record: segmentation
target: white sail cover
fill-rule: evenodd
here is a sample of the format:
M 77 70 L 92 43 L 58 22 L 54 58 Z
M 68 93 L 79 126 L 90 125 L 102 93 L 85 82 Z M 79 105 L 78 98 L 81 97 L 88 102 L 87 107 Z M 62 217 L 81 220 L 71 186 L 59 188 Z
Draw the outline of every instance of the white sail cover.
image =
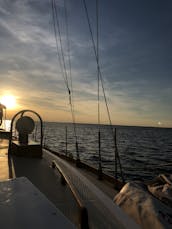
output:
M 171 229 L 172 227 L 172 208 L 163 203 L 149 192 L 147 186 L 143 184 L 140 182 L 128 182 L 115 197 L 114 202 L 118 205 L 130 216 L 139 224 L 140 224 L 142 228 L 146 229 L 150 228 L 163 229 Z

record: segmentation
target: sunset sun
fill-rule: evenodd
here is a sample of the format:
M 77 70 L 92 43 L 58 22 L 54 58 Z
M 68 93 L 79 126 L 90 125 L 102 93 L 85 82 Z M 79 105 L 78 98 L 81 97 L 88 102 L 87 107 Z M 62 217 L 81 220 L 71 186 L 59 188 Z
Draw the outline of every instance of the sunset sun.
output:
M 7 109 L 11 109 L 15 107 L 16 105 L 16 100 L 15 96 L 11 95 L 5 95 L 1 97 L 0 102 L 1 103 L 6 106 Z

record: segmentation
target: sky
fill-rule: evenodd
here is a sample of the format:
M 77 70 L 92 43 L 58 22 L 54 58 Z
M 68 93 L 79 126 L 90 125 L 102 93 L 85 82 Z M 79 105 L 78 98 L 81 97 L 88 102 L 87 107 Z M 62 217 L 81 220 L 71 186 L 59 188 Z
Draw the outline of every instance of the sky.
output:
M 172 127 L 172 4 L 172 0 L 99 0 L 99 58 L 105 90 L 113 124 L 121 125 Z M 11 118 L 17 111 L 24 109 L 32 109 L 39 113 L 45 121 L 71 122 L 71 116 L 68 95 L 57 56 L 53 26 L 51 0 L 0 0 L 0 97 L 9 94 L 15 96 L 17 104 L 15 108 L 7 110 L 7 117 Z M 62 43 L 67 71 L 69 73 L 68 55 L 70 52 L 72 82 L 73 86 L 74 104 L 76 122 L 83 123 L 97 123 L 97 66 L 82 0 L 66 0 L 70 51 L 68 53 L 66 33 L 64 0 L 56 0 L 61 32 Z M 96 5 L 94 0 L 86 0 L 95 43 L 96 41 Z M 101 123 L 108 123 L 108 118 L 102 92 L 100 90 L 100 115 Z M 58 44 L 60 39 L 58 35 Z

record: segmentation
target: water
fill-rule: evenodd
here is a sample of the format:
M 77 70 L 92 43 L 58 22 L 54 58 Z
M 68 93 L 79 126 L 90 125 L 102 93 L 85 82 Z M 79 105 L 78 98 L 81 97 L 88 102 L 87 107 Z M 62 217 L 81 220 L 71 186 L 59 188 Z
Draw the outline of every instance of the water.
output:
M 127 180 L 140 179 L 150 179 L 159 174 L 159 173 L 170 172 L 172 167 L 172 166 L 162 166 L 163 164 L 172 163 L 172 129 L 144 127 L 129 127 L 117 126 L 117 136 L 118 148 L 122 166 L 125 177 Z M 68 133 L 68 153 L 72 154 L 74 158 L 76 158 L 75 141 L 72 124 L 56 123 L 48 123 L 44 123 L 44 143 L 51 149 L 64 154 L 66 153 L 65 127 L 67 127 Z M 80 157 L 81 160 L 96 167 L 98 167 L 98 129 L 97 125 L 82 124 L 78 124 L 77 129 Z M 113 138 L 109 126 L 101 125 L 100 129 L 101 133 L 102 164 L 104 172 L 114 176 L 114 147 Z

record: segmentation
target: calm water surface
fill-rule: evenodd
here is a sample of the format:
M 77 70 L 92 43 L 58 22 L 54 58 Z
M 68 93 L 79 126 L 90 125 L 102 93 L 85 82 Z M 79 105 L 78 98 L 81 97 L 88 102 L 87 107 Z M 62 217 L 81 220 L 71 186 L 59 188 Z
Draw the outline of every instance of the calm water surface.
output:
M 124 174 L 127 180 L 134 179 L 149 179 L 161 173 L 167 172 L 171 172 L 172 166 L 167 165 L 168 163 L 172 163 L 172 129 L 143 127 L 129 127 L 117 126 L 117 139 L 119 152 Z M 68 140 L 68 153 L 72 154 L 74 158 L 76 158 L 75 141 L 72 124 L 54 123 L 50 123 L 44 123 L 44 144 L 51 149 L 59 152 L 65 154 L 66 150 L 66 132 L 65 130 L 67 126 Z M 98 165 L 98 125 L 81 124 L 77 124 L 77 132 L 79 147 L 79 151 L 81 160 L 97 167 Z M 109 126 L 103 125 L 100 127 L 101 133 L 101 138 L 102 160 L 103 171 L 112 175 L 114 175 L 114 147 L 113 138 Z

